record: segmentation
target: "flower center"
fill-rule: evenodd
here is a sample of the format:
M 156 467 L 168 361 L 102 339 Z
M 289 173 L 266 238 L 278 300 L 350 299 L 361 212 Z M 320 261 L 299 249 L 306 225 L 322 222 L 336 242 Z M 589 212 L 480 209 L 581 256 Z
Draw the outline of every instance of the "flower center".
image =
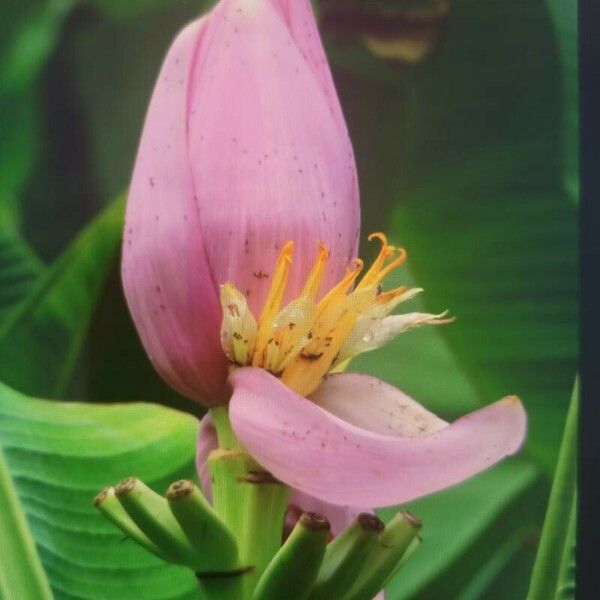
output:
M 369 240 L 378 239 L 381 243 L 381 250 L 371 266 L 356 285 L 357 280 L 363 269 L 363 261 L 355 259 L 342 279 L 319 300 L 317 299 L 329 252 L 323 243 L 319 243 L 317 257 L 300 295 L 285 306 L 281 307 L 292 262 L 293 242 L 289 241 L 284 245 L 277 259 L 269 292 L 258 321 L 253 316 L 242 293 L 230 283 L 222 284 L 220 294 L 223 313 L 221 332 L 222 347 L 233 367 L 250 365 L 268 370 L 297 392 L 306 396 L 315 390 L 328 373 L 343 370 L 351 358 L 361 352 L 372 349 L 390 339 L 397 331 L 390 333 L 389 327 L 382 327 L 388 314 L 401 302 L 413 297 L 421 289 L 399 287 L 383 293 L 381 286 L 382 280 L 405 261 L 406 253 L 388 243 L 386 236 L 380 232 L 369 235 Z M 414 326 L 423 322 L 436 322 L 442 315 L 426 315 L 430 319 L 408 324 Z

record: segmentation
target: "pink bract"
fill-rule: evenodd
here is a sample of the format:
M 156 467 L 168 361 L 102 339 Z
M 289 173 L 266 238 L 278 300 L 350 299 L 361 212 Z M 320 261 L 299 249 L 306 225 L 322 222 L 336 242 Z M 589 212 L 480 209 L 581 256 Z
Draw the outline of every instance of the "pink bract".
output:
M 309 495 L 331 504 L 380 507 L 404 503 L 456 484 L 486 469 L 519 449 L 526 434 L 526 416 L 520 401 L 514 397 L 508 397 L 447 424 L 390 385 L 367 375 L 345 374 L 331 376 L 322 384 L 314 401 L 301 397 L 264 370 L 243 367 L 229 377 L 234 392 L 230 402 L 230 418 L 235 433 L 254 458 L 277 478 Z
M 333 250 L 323 282 L 324 291 L 343 274 L 346 263 L 356 255 L 359 226 L 358 186 L 352 149 L 309 0 L 222 0 L 208 15 L 185 28 L 172 44 L 158 77 L 148 111 L 129 192 L 123 248 L 122 276 L 128 305 L 146 351 L 162 378 L 184 395 L 209 406 L 223 402 L 227 365 L 219 341 L 220 310 L 217 286 L 229 281 L 245 294 L 252 311 L 258 316 L 270 284 L 270 272 L 283 243 L 294 240 L 296 261 L 291 272 L 285 302 L 298 294 L 313 262 L 319 240 Z

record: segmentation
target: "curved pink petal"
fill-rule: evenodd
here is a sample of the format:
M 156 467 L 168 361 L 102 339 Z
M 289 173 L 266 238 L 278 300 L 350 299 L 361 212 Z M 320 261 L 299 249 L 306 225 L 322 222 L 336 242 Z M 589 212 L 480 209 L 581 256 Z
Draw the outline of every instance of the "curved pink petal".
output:
M 303 53 L 281 11 L 268 0 L 223 0 L 210 15 L 205 36 L 198 48 L 193 65 L 193 80 L 188 93 L 188 156 L 200 213 L 204 246 L 214 282 L 218 284 L 230 281 L 245 294 L 255 316 L 259 313 L 271 282 L 272 269 L 281 247 L 288 240 L 295 241 L 295 256 L 285 301 L 298 294 L 317 254 L 317 241 L 323 241 L 333 252 L 322 284 L 325 291 L 342 275 L 346 264 L 355 255 L 359 228 L 358 188 L 354 160 L 348 134 L 330 106 L 337 106 L 337 99 L 324 93 L 322 69 L 316 72 Z
M 370 512 L 372 509 L 334 505 L 320 500 L 295 489 L 291 489 L 290 493 L 287 519 L 290 530 L 303 512 L 312 511 L 326 516 L 330 522 L 332 535 L 336 536 L 354 521 L 358 514 L 362 512 Z M 208 500 L 212 502 L 212 491 L 210 474 L 207 465 L 207 459 L 210 452 L 218 447 L 217 433 L 211 416 L 208 412 L 201 420 L 199 426 L 196 459 L 196 466 L 202 488 Z
M 155 87 L 148 111 L 129 192 L 123 247 L 122 278 L 128 305 L 143 344 L 153 364 L 162 377 L 183 395 L 206 404 L 214 404 L 222 400 L 227 370 L 226 360 L 220 346 L 219 331 L 221 312 L 216 289 L 206 258 L 197 204 L 189 168 L 186 138 L 187 88 L 189 81 L 189 67 L 205 28 L 205 21 L 199 20 L 191 24 L 180 33 L 167 54 Z
M 396 435 L 404 437 L 418 437 L 441 430 L 449 424 L 426 409 L 399 389 L 375 377 L 353 373 L 329 375 L 310 397 L 313 402 L 344 421 L 375 433 L 386 435 Z
M 375 433 L 348 423 L 295 393 L 270 374 L 259 369 L 243 368 L 234 372 L 229 379 L 234 391 L 230 403 L 230 417 L 235 433 L 258 461 L 277 478 L 311 495 L 331 503 L 374 506 L 385 506 L 403 503 L 461 482 L 518 450 L 524 439 L 526 428 L 526 416 L 520 401 L 515 397 L 506 398 L 462 418 L 440 430 L 421 437 L 411 438 Z

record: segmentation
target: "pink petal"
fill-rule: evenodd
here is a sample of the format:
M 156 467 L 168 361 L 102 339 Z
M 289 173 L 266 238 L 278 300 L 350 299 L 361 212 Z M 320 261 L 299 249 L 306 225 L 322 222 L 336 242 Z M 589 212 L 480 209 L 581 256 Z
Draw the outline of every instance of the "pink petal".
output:
M 336 375 L 330 375 L 310 397 L 313 402 L 346 422 L 379 434 L 407 437 L 418 437 L 441 430 L 449 424 L 426 409 L 397 388 L 375 377 L 353 373 L 345 373 Z
M 330 522 L 333 535 L 337 535 L 353 522 L 360 512 L 370 512 L 370 509 L 335 505 L 324 502 L 308 495 L 298 490 L 292 489 L 290 493 L 288 513 L 290 530 L 303 512 L 313 511 L 326 516 Z M 211 480 L 207 465 L 207 459 L 210 452 L 218 447 L 217 433 L 211 416 L 208 412 L 200 421 L 198 436 L 196 459 L 196 466 L 202 488 L 210 503 L 212 497 Z
M 302 513 L 310 511 L 319 513 L 327 517 L 331 523 L 333 536 L 337 535 L 353 522 L 357 515 L 362 512 L 369 512 L 371 509 L 335 505 L 327 503 L 310 496 L 298 490 L 292 489 L 290 493 L 288 514 L 289 513 L 291 529 Z M 210 452 L 218 447 L 217 433 L 211 416 L 209 412 L 200 420 L 196 458 L 196 466 L 202 488 L 210 503 L 212 497 L 211 480 L 207 465 L 207 459 Z
M 304 59 L 311 69 L 325 96 L 331 112 L 336 120 L 341 131 L 345 133 L 347 130 L 331 73 L 321 41 L 319 32 L 310 0 L 270 0 L 280 11 L 297 46 Z
M 338 106 L 337 98 L 325 94 L 323 69 L 316 71 L 306 58 L 278 7 L 265 0 L 223 0 L 210 15 L 205 37 L 199 46 L 194 60 L 192 85 L 189 90 L 189 157 L 200 214 L 204 244 L 214 283 L 231 282 L 247 296 L 252 312 L 259 313 L 271 282 L 270 276 L 279 250 L 287 240 L 295 240 L 296 250 L 286 300 L 298 294 L 316 256 L 319 239 L 333 250 L 324 280 L 323 291 L 343 274 L 346 263 L 355 256 L 359 226 L 358 192 L 355 166 L 349 138 L 332 106 Z
M 156 369 L 167 382 L 187 397 L 209 405 L 221 401 L 227 366 L 219 341 L 221 311 L 215 286 L 207 263 L 201 227 L 188 160 L 186 137 L 186 116 L 189 67 L 205 27 L 205 21 L 199 20 L 186 27 L 178 36 L 167 54 L 155 87 L 148 111 L 129 192 L 123 248 L 122 278 L 128 305 L 144 346 Z
M 506 398 L 464 417 L 436 432 L 422 437 L 410 438 L 371 432 L 346 422 L 292 391 L 271 375 L 259 369 L 245 368 L 236 371 L 228 378 L 234 390 L 230 405 L 230 416 L 235 433 L 258 461 L 277 478 L 311 495 L 331 503 L 347 505 L 387 506 L 406 502 L 456 484 L 488 468 L 496 462 L 518 450 L 524 439 L 526 428 L 526 416 L 520 401 L 514 397 Z

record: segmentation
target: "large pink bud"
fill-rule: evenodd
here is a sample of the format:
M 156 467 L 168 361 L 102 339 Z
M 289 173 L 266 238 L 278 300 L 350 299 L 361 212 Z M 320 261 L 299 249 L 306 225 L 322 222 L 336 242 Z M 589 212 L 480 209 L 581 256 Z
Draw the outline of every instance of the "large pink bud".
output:
M 183 395 L 210 406 L 223 401 L 227 364 L 219 339 L 221 316 L 218 285 L 229 282 L 244 293 L 255 317 L 260 313 L 271 282 L 270 276 L 281 247 L 290 239 L 295 243 L 294 260 L 284 302 L 298 295 L 316 255 L 319 240 L 332 250 L 321 290 L 327 290 L 341 275 L 356 251 L 359 227 L 358 189 L 353 152 L 311 8 L 309 0 L 222 0 L 208 15 L 186 27 L 175 40 L 163 64 L 150 102 L 129 193 L 123 249 L 122 276 L 128 305 L 145 348 L 159 374 Z

